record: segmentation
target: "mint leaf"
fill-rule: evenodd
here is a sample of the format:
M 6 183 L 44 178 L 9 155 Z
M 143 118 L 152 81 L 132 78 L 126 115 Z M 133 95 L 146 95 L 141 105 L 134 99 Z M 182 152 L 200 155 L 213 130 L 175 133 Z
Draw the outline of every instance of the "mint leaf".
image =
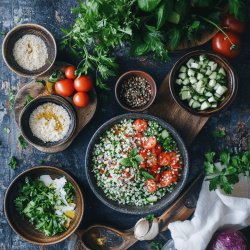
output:
M 154 181 L 154 178 L 151 174 L 146 171 L 142 170 L 141 173 L 143 177 L 147 180 L 149 179 L 153 179 Z
M 143 162 L 144 160 L 142 156 L 140 155 L 136 155 L 135 158 L 135 160 L 139 163 Z
M 132 165 L 132 163 L 130 159 L 131 158 L 123 158 L 120 162 L 121 165 L 126 166 L 128 167 Z

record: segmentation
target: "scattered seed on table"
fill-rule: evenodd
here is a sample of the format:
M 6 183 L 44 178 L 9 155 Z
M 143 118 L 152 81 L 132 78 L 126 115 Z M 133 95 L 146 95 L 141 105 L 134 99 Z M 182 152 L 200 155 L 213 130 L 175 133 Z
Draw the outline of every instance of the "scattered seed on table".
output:
M 127 105 L 132 108 L 136 108 L 144 106 L 149 102 L 151 95 L 151 88 L 150 84 L 148 80 L 142 77 L 132 77 L 126 80 L 125 80 L 121 86 L 120 98 L 121 98 L 125 105 Z

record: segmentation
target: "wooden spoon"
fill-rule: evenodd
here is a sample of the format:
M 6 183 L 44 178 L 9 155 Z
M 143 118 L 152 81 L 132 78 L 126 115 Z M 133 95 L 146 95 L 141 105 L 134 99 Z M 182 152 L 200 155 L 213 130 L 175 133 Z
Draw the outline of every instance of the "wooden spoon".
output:
M 123 250 L 127 249 L 138 241 L 134 235 L 134 227 L 130 229 L 122 231 L 112 227 L 96 224 L 91 226 L 84 230 L 79 230 L 76 232 L 80 240 L 77 245 L 76 249 L 93 250 Z M 169 223 L 179 220 L 183 221 L 191 216 L 195 210 L 197 198 L 197 191 L 200 184 L 203 179 L 203 174 L 200 174 L 193 182 L 178 198 L 162 215 L 158 217 L 159 229 L 160 232 L 167 231 Z

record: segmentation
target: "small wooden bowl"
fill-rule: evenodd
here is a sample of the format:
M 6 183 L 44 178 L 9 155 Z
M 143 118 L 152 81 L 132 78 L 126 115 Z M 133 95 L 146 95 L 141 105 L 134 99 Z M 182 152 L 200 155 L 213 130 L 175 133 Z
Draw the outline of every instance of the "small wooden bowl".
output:
M 82 193 L 80 188 L 74 179 L 66 172 L 61 169 L 55 167 L 45 166 L 40 166 L 31 168 L 23 172 L 14 179 L 9 186 L 6 192 L 4 200 L 4 208 L 6 217 L 9 224 L 15 232 L 19 235 L 25 240 L 31 243 L 41 245 L 49 245 L 57 243 L 62 241 L 69 237 L 72 233 L 73 234 L 78 227 L 82 219 L 84 211 L 84 202 Z M 20 186 L 24 183 L 26 177 L 37 178 L 42 175 L 50 175 L 52 179 L 55 178 L 59 178 L 63 176 L 72 184 L 75 190 L 75 201 L 76 205 L 75 216 L 70 225 L 68 229 L 64 232 L 50 237 L 43 234 L 34 228 L 35 227 L 19 214 L 15 207 L 14 201 L 18 195 L 20 190 Z
M 19 120 L 20 127 L 22 134 L 27 141 L 31 144 L 35 146 L 50 148 L 56 147 L 65 143 L 72 137 L 75 131 L 76 127 L 76 114 L 74 109 L 70 103 L 65 99 L 59 96 L 55 95 L 50 95 L 48 96 L 44 96 L 38 97 L 36 98 L 27 105 L 22 111 L 20 115 Z M 34 136 L 31 130 L 29 123 L 29 118 L 33 110 L 34 110 L 39 106 L 45 104 L 43 103 L 47 103 L 50 102 L 61 106 L 67 111 L 69 115 L 71 120 L 71 124 L 67 133 L 65 137 L 58 141 L 54 142 L 44 142 L 38 138 Z
M 170 72 L 169 77 L 169 84 L 171 93 L 173 98 L 178 105 L 185 109 L 189 112 L 195 115 L 199 115 L 208 116 L 218 112 L 228 107 L 234 100 L 237 93 L 238 85 L 238 79 L 235 73 L 233 68 L 226 59 L 216 53 L 203 50 L 198 50 L 186 54 L 177 61 Z M 193 57 L 197 57 L 203 54 L 207 55 L 210 59 L 214 61 L 225 69 L 227 75 L 228 81 L 228 90 L 226 94 L 223 102 L 216 108 L 211 108 L 207 110 L 202 111 L 194 109 L 190 107 L 183 101 L 179 97 L 179 85 L 175 84 L 176 77 L 179 71 L 180 67 L 186 63 L 189 59 Z
M 11 30 L 8 33 L 5 37 L 2 48 L 3 59 L 9 68 L 11 70 L 17 74 L 24 77 L 34 77 L 39 75 L 43 75 L 46 72 L 51 69 L 55 61 L 57 52 L 57 48 L 55 40 L 52 34 L 45 28 L 39 25 L 29 23 L 31 24 L 22 24 L 15 27 Z M 23 36 L 28 34 L 32 34 L 40 37 L 44 41 L 47 48 L 48 54 L 48 58 L 44 66 L 36 70 L 31 71 L 24 69 L 20 66 L 18 64 L 15 60 L 13 54 L 13 48 L 17 40 L 18 40 Z
M 151 106 L 155 99 L 157 91 L 157 88 L 154 80 L 150 75 L 143 71 L 131 70 L 133 71 L 129 71 L 121 75 L 117 81 L 115 87 L 115 96 L 117 101 L 121 107 L 129 111 L 139 112 L 143 111 Z M 126 80 L 132 77 L 141 77 L 146 79 L 149 83 L 151 87 L 151 95 L 150 99 L 146 105 L 141 107 L 136 108 L 132 108 L 130 107 L 121 100 L 120 96 L 121 86 L 125 80 Z

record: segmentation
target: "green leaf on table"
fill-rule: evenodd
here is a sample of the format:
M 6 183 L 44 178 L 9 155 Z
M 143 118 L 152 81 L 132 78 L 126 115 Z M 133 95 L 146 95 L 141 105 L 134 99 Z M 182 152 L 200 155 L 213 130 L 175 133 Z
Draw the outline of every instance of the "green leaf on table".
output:
M 235 16 L 235 18 L 239 20 L 240 21 L 246 21 L 247 17 L 247 8 L 246 4 L 244 0 L 229 0 L 228 2 L 229 12 Z
M 11 111 L 13 109 L 15 102 L 16 94 L 15 96 L 15 91 L 13 89 L 9 89 L 8 95 L 9 99 L 9 103 Z
M 205 155 L 206 160 L 209 162 L 213 162 L 215 154 L 215 152 L 207 152 Z
M 28 144 L 27 142 L 22 135 L 19 135 L 18 140 L 20 145 L 22 149 L 26 149 Z
M 145 218 L 147 221 L 151 223 L 151 221 L 152 223 L 155 217 L 154 214 L 148 214 Z
M 174 27 L 175 28 L 170 29 L 168 34 L 169 40 L 169 47 L 172 51 L 176 49 L 180 41 L 181 37 L 181 32 L 178 28 Z
M 171 0 L 167 0 L 169 1 L 164 2 L 157 8 L 156 13 L 156 17 L 157 21 L 156 24 L 156 28 L 159 29 L 166 23 L 167 19 L 170 15 L 173 10 L 173 1 Z
M 155 250 L 161 250 L 163 247 L 163 243 L 162 243 L 158 241 L 153 241 L 149 243 L 150 249 Z
M 27 107 L 27 103 L 28 104 L 34 99 L 31 95 L 27 95 L 25 98 L 24 108 L 26 105 Z
M 224 138 L 226 135 L 225 128 L 217 128 L 217 129 L 213 131 L 212 135 L 214 136 L 212 137 L 219 138 Z
M 150 12 L 154 10 L 158 5 L 161 1 L 162 0 L 138 0 L 138 5 L 140 9 L 146 12 Z
M 11 169 L 15 170 L 18 165 L 18 159 L 14 156 L 12 156 L 9 161 L 8 165 L 9 165 Z

